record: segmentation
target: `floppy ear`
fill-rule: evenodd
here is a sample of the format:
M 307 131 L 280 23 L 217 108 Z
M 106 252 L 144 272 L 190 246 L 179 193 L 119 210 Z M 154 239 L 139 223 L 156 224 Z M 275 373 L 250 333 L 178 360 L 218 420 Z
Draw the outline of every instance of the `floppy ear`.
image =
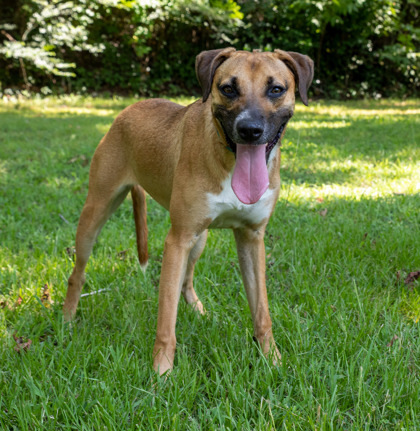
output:
M 314 62 L 307 56 L 296 52 L 292 52 L 284 51 L 276 49 L 274 52 L 279 55 L 280 60 L 284 62 L 294 74 L 297 85 L 302 102 L 308 107 L 308 101 L 307 92 L 312 82 L 314 73 Z
M 236 50 L 233 48 L 224 48 L 222 49 L 213 50 L 205 51 L 201 52 L 196 58 L 195 68 L 197 77 L 203 93 L 203 103 L 207 100 L 210 94 L 213 80 L 216 69 Z

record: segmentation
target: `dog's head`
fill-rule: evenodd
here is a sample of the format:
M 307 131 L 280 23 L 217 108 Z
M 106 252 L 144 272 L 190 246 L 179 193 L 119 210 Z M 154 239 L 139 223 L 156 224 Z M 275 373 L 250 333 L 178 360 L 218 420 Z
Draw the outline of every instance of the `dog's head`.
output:
M 279 140 L 288 121 L 293 116 L 296 87 L 304 104 L 308 104 L 307 92 L 313 78 L 313 62 L 308 56 L 297 53 L 278 50 L 271 52 L 258 52 L 236 51 L 233 47 L 219 50 L 205 51 L 198 55 L 196 61 L 196 73 L 203 92 L 203 103 L 211 97 L 211 107 L 219 132 L 223 133 L 227 143 L 238 159 L 239 151 L 247 151 L 247 158 L 253 152 L 264 153 L 267 162 L 271 152 Z M 255 148 L 264 145 L 265 151 Z
M 196 71 L 198 79 L 203 91 L 203 103 L 212 95 L 211 103 L 214 115 L 221 124 L 227 137 L 234 144 L 263 144 L 273 140 L 282 126 L 293 116 L 296 86 L 304 104 L 308 106 L 308 99 L 307 92 L 313 78 L 313 62 L 308 56 L 297 53 L 278 50 L 271 52 L 257 52 L 237 51 L 233 48 L 226 48 L 217 50 L 205 51 L 198 55 L 196 61 Z

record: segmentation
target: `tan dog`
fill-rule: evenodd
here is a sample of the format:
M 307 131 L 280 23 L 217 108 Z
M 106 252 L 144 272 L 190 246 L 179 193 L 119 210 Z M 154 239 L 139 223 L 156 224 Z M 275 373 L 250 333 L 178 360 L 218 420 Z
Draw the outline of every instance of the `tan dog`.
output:
M 193 268 L 205 245 L 208 228 L 232 228 L 236 240 L 240 266 L 254 325 L 254 334 L 264 353 L 277 364 L 281 357 L 275 344 L 268 307 L 265 277 L 264 231 L 278 199 L 280 183 L 279 171 L 280 159 L 279 143 L 294 109 L 296 85 L 303 101 L 307 105 L 307 90 L 313 79 L 313 61 L 305 55 L 277 50 L 272 53 L 236 51 L 232 48 L 202 52 L 196 59 L 196 72 L 203 91 L 203 98 L 186 107 L 161 99 L 153 99 L 139 102 L 125 109 L 116 119 L 96 150 L 91 164 L 88 196 L 80 218 L 76 238 L 76 264 L 68 283 L 64 312 L 68 320 L 74 316 L 85 278 L 84 271 L 95 240 L 106 221 L 122 202 L 130 190 L 132 194 L 140 264 L 145 267 L 148 257 L 145 191 L 170 212 L 171 226 L 165 242 L 159 290 L 157 333 L 153 354 L 155 370 L 162 374 L 173 368 L 176 343 L 175 329 L 179 297 L 182 292 L 186 301 L 203 314 L 204 309 L 193 288 Z

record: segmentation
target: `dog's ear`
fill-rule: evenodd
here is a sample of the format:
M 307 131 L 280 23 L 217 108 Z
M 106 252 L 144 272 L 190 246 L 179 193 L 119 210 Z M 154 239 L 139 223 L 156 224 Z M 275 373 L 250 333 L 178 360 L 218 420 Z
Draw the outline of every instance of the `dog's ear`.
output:
M 213 80 L 216 69 L 236 50 L 233 48 L 224 48 L 222 49 L 213 50 L 205 51 L 201 52 L 196 58 L 195 68 L 197 77 L 203 93 L 203 103 L 207 100 L 210 94 Z
M 274 52 L 279 55 L 280 60 L 284 62 L 294 74 L 297 85 L 302 102 L 308 107 L 308 99 L 307 92 L 312 82 L 314 74 L 314 62 L 307 56 L 296 52 L 284 51 L 276 49 Z

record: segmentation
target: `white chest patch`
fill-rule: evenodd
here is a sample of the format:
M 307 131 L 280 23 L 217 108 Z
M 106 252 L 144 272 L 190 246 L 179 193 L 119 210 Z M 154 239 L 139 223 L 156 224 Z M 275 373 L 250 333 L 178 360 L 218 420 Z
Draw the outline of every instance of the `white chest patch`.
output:
M 210 209 L 209 217 L 212 221 L 208 228 L 238 228 L 260 223 L 271 215 L 275 190 L 269 189 L 265 192 L 258 202 L 250 205 L 242 203 L 236 196 L 233 191 L 231 185 L 232 173 L 222 182 L 222 190 L 220 194 L 207 193 L 207 197 L 208 205 Z

